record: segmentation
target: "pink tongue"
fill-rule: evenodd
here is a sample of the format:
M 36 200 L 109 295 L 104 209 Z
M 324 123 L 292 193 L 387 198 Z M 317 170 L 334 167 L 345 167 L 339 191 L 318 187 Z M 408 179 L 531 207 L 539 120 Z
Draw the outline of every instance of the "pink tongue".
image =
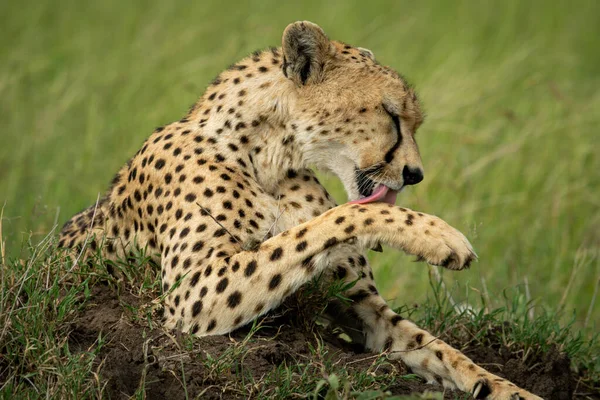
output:
M 349 203 L 354 204 L 364 204 L 371 203 L 379 201 L 394 205 L 396 203 L 396 199 L 398 192 L 390 189 L 384 185 L 378 185 L 370 196 L 349 202 Z

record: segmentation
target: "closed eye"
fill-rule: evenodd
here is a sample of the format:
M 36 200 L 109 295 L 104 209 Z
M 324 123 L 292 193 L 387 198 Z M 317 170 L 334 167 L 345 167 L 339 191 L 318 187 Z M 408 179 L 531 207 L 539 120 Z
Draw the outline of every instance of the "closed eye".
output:
M 397 138 L 396 142 L 390 150 L 386 154 L 384 159 L 388 164 L 392 161 L 394 157 L 394 153 L 402 143 L 402 134 L 400 121 L 399 116 L 391 112 L 384 106 L 385 110 L 391 118 L 396 128 Z
M 387 110 L 388 109 L 384 107 L 385 110 L 392 119 L 396 128 L 396 130 L 397 134 L 401 137 L 402 136 L 401 127 L 400 123 L 399 116 L 394 113 Z

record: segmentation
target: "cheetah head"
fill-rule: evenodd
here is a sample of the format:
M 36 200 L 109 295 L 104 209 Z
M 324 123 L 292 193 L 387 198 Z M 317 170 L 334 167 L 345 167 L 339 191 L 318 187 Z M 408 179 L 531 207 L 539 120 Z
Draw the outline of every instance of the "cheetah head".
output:
M 423 121 L 423 115 L 415 92 L 397 72 L 376 62 L 371 51 L 330 40 L 319 26 L 309 22 L 295 22 L 286 28 L 283 35 L 283 72 L 290 82 L 287 101 L 288 107 L 288 120 L 298 139 L 303 142 L 304 156 L 307 162 L 321 169 L 329 170 L 339 177 L 344 184 L 349 200 L 359 203 L 381 201 L 395 203 L 397 194 L 405 186 L 419 183 L 423 178 L 423 169 L 414 134 Z

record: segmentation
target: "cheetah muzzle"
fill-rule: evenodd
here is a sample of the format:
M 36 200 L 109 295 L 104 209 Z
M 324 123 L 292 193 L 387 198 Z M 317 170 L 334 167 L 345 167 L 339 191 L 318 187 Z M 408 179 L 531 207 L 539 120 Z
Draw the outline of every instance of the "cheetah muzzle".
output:
M 337 325 L 361 327 L 355 338 L 374 351 L 388 351 L 391 358 L 399 358 L 429 382 L 449 388 L 457 388 L 487 399 L 539 398 L 474 364 L 469 358 L 393 311 L 379 294 L 363 250 L 382 242 L 432 264 L 452 269 L 464 269 L 476 256 L 466 237 L 439 218 L 394 205 L 399 190 L 423 180 L 423 168 L 414 135 L 424 119 L 415 90 L 392 69 L 377 62 L 371 51 L 329 39 L 320 27 L 310 22 L 296 22 L 285 28 L 281 47 L 256 52 L 221 72 L 183 119 L 155 130 L 138 151 L 118 172 L 107 192 L 98 203 L 71 218 L 61 230 L 60 247 L 87 249 L 85 255 L 98 251 L 108 260 L 125 259 L 136 247 L 144 249 L 161 268 L 166 328 L 178 328 L 195 336 L 226 334 L 272 309 L 314 277 L 355 283 L 344 294 L 351 302 L 335 305 L 338 312 L 332 317 Z M 341 180 L 351 202 L 337 206 L 309 167 L 330 171 Z

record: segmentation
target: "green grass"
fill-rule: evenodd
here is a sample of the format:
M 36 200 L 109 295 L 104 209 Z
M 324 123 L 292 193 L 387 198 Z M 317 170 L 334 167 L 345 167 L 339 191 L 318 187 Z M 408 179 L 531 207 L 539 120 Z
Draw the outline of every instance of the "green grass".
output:
M 358 354 L 349 363 L 320 338 L 321 327 L 296 325 L 293 329 L 305 337 L 305 354 L 290 352 L 292 360 L 273 361 L 271 368 L 257 377 L 247 363 L 252 353 L 262 352 L 268 342 L 274 342 L 276 348 L 286 348 L 287 342 L 280 337 L 279 324 L 272 323 L 296 309 L 280 309 L 279 314 L 254 323 L 246 335 L 230 337 L 226 346 L 219 353 L 204 339 L 161 330 L 160 322 L 160 275 L 155 268 L 148 268 L 148 258 L 141 254 L 127 264 L 122 264 L 122 271 L 135 271 L 119 280 L 110 275 L 102 258 L 78 267 L 76 275 L 67 275 L 73 264 L 56 246 L 56 240 L 48 238 L 27 249 L 33 255 L 25 260 L 2 260 L 0 303 L 0 399 L 34 399 L 109 398 L 108 381 L 114 372 L 109 372 L 111 350 L 124 360 L 137 360 L 135 364 L 122 363 L 143 372 L 136 381 L 135 371 L 125 371 L 136 389 L 132 398 L 145 399 L 147 395 L 160 396 L 159 387 L 170 383 L 157 381 L 156 371 L 161 368 L 167 376 L 174 376 L 187 395 L 187 385 L 195 385 L 196 398 L 216 387 L 225 397 L 277 399 L 297 398 L 354 399 L 442 399 L 440 392 L 410 396 L 391 396 L 388 390 L 404 381 L 420 381 L 417 377 L 401 370 L 384 355 Z M 485 311 L 469 310 L 458 312 L 440 283 L 432 277 L 430 298 L 417 309 L 405 306 L 399 311 L 458 348 L 492 348 L 517 355 L 516 360 L 534 369 L 547 353 L 558 350 L 569 355 L 578 381 L 577 398 L 592 398 L 600 392 L 600 365 L 598 336 L 590 340 L 571 326 L 561 326 L 552 314 L 539 315 L 530 320 L 529 309 L 521 296 L 507 296 L 502 307 Z M 82 315 L 97 315 L 98 287 L 118 300 L 118 322 L 107 324 L 104 331 L 92 335 L 88 344 L 80 344 Z M 293 306 L 316 310 L 322 309 L 322 303 L 315 298 Z M 333 285 L 327 296 L 340 298 L 341 285 Z M 487 303 L 481 299 L 472 303 L 482 307 Z
M 457 2 L 301 2 L 249 1 L 225 6 L 223 2 L 124 2 L 109 0 L 100 2 L 27 0 L 0 2 L 0 74 L 0 202 L 5 202 L 3 221 L 8 259 L 29 258 L 26 241 L 39 242 L 52 228 L 92 202 L 105 190 L 113 174 L 137 149 L 154 127 L 179 119 L 202 92 L 207 83 L 225 67 L 255 49 L 278 44 L 285 25 L 301 18 L 319 23 L 331 37 L 372 49 L 379 61 L 397 68 L 416 85 L 429 116 L 417 136 L 427 174 L 424 182 L 401 195 L 400 204 L 440 216 L 467 234 L 481 258 L 470 271 L 443 275 L 456 300 L 462 302 L 481 292 L 491 309 L 503 305 L 505 289 L 534 306 L 534 316 L 559 312 L 564 323 L 570 321 L 575 310 L 575 327 L 591 334 L 600 326 L 600 307 L 593 304 L 600 277 L 600 158 L 597 151 L 600 102 L 599 3 L 594 1 L 564 2 L 533 1 Z M 422 303 L 430 293 L 424 264 L 413 264 L 395 251 L 371 256 L 381 292 L 396 305 Z M 326 181 L 338 200 L 345 199 L 340 185 L 332 178 Z

